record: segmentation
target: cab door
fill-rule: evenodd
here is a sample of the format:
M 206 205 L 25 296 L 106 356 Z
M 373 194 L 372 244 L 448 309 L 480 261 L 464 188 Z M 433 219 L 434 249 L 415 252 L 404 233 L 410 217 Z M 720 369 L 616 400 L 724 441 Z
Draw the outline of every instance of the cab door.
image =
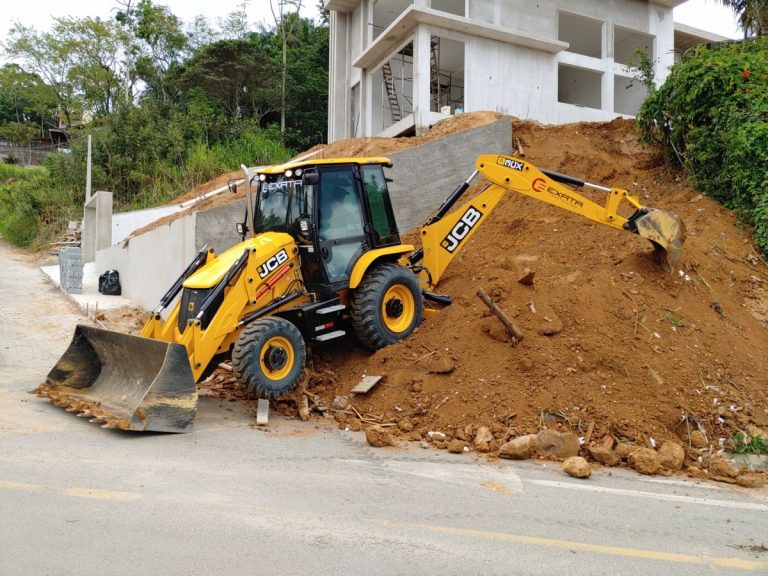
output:
M 324 268 L 329 284 L 346 283 L 349 278 L 350 268 L 367 248 L 363 207 L 353 164 L 341 166 L 324 166 L 318 169 L 320 176 L 319 195 L 317 199 L 317 239 L 320 259 Z

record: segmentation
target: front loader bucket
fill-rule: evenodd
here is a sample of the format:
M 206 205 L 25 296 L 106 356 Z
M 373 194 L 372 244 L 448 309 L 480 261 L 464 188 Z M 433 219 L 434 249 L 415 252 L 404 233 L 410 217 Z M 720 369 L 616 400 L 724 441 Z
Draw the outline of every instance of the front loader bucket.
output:
M 639 235 L 649 240 L 654 244 L 655 254 L 660 257 L 666 256 L 667 262 L 672 266 L 676 264 L 680 257 L 681 249 L 686 237 L 686 230 L 683 222 L 676 213 L 655 209 L 646 208 L 647 212 L 634 220 L 634 224 Z
M 140 431 L 186 432 L 191 429 L 197 410 L 197 391 L 186 348 L 181 345 L 78 325 L 69 347 L 47 376 L 46 382 L 33 391 L 37 396 L 50 398 L 56 404 L 109 428 Z

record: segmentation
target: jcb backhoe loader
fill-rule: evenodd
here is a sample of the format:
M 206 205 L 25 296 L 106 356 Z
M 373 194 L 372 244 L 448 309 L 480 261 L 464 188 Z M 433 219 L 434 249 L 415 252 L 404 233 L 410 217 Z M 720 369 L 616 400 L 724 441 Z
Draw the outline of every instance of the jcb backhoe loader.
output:
M 71 344 L 36 393 L 110 428 L 182 432 L 191 428 L 197 409 L 196 383 L 217 355 L 230 353 L 235 376 L 252 396 L 278 396 L 296 386 L 305 364 L 308 346 L 343 336 L 350 327 L 364 346 L 374 350 L 406 338 L 422 320 L 450 302 L 450 298 L 433 292 L 446 268 L 508 190 L 522 193 L 614 228 L 638 234 L 654 243 L 655 250 L 677 258 L 685 235 L 682 223 L 675 214 L 644 207 L 624 189 L 604 187 L 538 168 L 518 158 L 486 154 L 476 158 L 476 171 L 449 196 L 420 230 L 422 248 L 401 244 L 382 168 L 391 166 L 387 158 L 353 158 L 307 161 L 262 169 L 251 175 L 245 166 L 246 220 L 237 225 L 243 241 L 218 256 L 204 248 L 154 308 L 139 337 L 79 325 Z M 479 173 L 491 183 L 456 211 L 449 213 Z M 606 193 L 605 205 L 599 205 L 573 190 L 584 185 Z M 629 217 L 620 216 L 617 209 L 624 200 L 635 210 Z M 161 313 L 175 301 L 165 320 Z

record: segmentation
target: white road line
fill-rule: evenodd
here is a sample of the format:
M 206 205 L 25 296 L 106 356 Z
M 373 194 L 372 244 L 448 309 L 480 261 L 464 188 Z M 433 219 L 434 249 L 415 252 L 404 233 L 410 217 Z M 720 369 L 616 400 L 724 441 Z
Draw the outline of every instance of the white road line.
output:
M 547 487 L 603 493 L 665 501 L 669 501 L 735 509 L 755 510 L 768 512 L 768 505 L 752 502 L 720 500 L 679 495 L 624 489 L 603 487 L 586 484 L 578 484 L 565 482 L 542 480 L 526 480 L 524 483 Z

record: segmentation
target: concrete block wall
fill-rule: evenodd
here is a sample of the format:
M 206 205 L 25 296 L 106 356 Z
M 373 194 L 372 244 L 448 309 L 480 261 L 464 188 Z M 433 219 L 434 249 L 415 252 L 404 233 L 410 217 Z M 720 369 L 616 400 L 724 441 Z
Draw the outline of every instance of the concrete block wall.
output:
M 411 149 L 387 155 L 393 163 L 393 168 L 387 171 L 387 176 L 394 180 L 388 185 L 399 230 L 402 235 L 424 222 L 441 204 L 474 170 L 474 162 L 478 155 L 491 153 L 510 154 L 512 150 L 512 120 L 507 117 L 490 124 L 457 133 Z
M 236 223 L 244 220 L 246 205 L 246 200 L 242 199 L 229 204 L 197 212 L 195 231 L 195 245 L 200 249 L 205 245 L 214 250 L 216 254 L 220 254 L 242 240 L 236 231 Z
M 80 247 L 71 246 L 61 248 L 58 253 L 59 263 L 60 287 L 64 292 L 72 294 L 82 294 L 83 272 L 84 263 L 83 262 L 82 251 Z

